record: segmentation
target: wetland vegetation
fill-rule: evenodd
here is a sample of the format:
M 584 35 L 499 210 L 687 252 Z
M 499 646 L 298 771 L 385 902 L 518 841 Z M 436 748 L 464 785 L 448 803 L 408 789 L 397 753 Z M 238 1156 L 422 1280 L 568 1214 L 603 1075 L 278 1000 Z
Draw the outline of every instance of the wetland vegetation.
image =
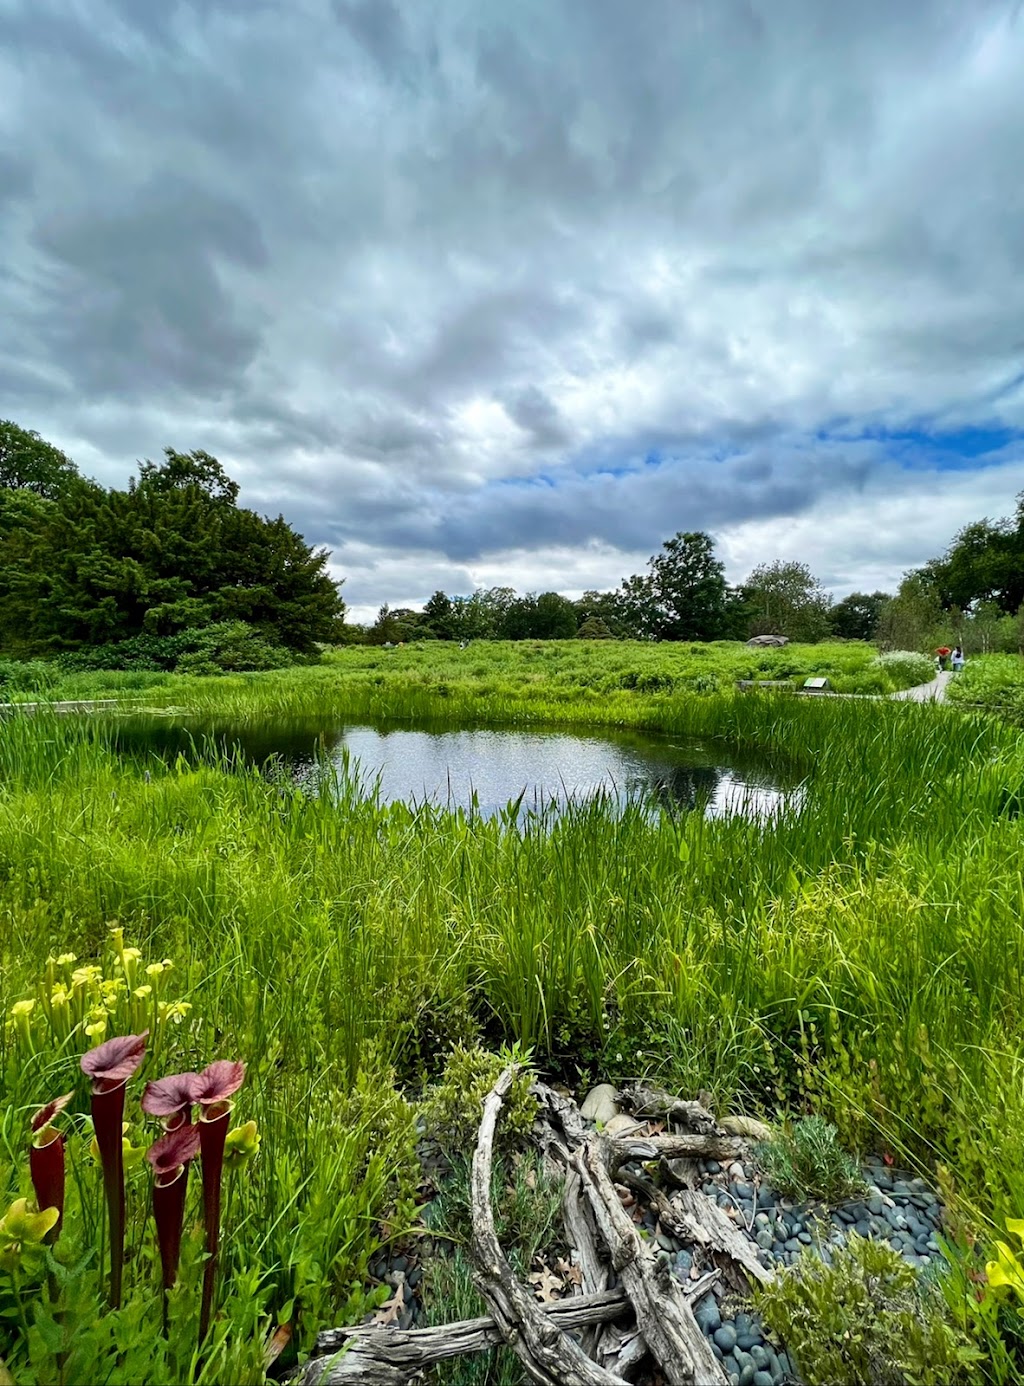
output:
M 871 647 L 701 647 L 523 644 L 340 650 L 318 667 L 215 679 L 155 674 L 79 675 L 75 695 L 107 693 L 251 725 L 284 717 L 444 719 L 448 726 L 614 727 L 653 730 L 782 766 L 805 784 L 803 802 L 765 818 L 663 812 L 600 794 L 519 817 L 378 798 L 342 762 L 303 786 L 211 746 L 207 756 L 142 756 L 117 749 L 120 719 L 9 715 L 0 734 L 0 909 L 3 915 L 3 1147 L 6 1202 L 26 1193 L 23 1153 L 31 1110 L 68 1089 L 69 1208 L 63 1240 L 69 1258 L 101 1207 L 102 1187 L 90 1163 L 78 1058 L 104 1035 L 151 1028 L 149 1078 L 230 1057 L 248 1065 L 238 1119 L 258 1123 L 260 1152 L 232 1186 L 222 1247 L 217 1344 L 196 1364 L 191 1326 L 161 1337 L 158 1302 L 139 1298 L 157 1251 L 141 1217 L 129 1225 L 125 1315 L 152 1334 L 147 1380 L 261 1377 L 263 1333 L 289 1324 L 289 1353 L 307 1350 L 319 1327 L 353 1318 L 380 1299 L 368 1266 L 418 1221 L 415 1098 L 454 1044 L 514 1047 L 571 1084 L 643 1074 L 756 1115 L 815 1112 L 834 1121 L 847 1148 L 883 1154 L 940 1180 L 960 1219 L 966 1267 L 976 1272 L 1005 1219 L 1024 1212 L 1024 891 L 1019 870 L 1024 747 L 1003 721 L 955 708 L 735 692 L 736 676 L 879 679 Z M 77 1269 L 74 1349 L 126 1372 L 114 1327 L 101 1331 L 90 1310 L 102 1269 L 92 1261 Z M 52 1363 L 73 1349 L 40 1327 L 21 1335 L 9 1296 L 1 1305 L 9 1361 Z M 126 991 L 110 941 L 113 924 L 157 971 Z M 201 1248 L 185 1241 L 182 1282 L 194 1285 Z M 137 1201 L 143 1207 L 146 1171 L 132 1167 Z M 135 1116 L 128 1142 L 148 1143 Z

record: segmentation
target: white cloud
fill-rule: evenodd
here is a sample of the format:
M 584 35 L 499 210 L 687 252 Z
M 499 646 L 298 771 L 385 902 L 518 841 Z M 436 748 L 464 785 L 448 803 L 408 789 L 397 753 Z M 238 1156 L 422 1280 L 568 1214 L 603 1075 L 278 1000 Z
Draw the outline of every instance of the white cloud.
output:
M 763 558 L 803 555 L 837 589 L 891 584 L 984 510 L 1007 513 L 1020 480 L 1011 446 L 998 469 L 941 471 L 926 433 L 969 426 L 1023 428 L 1024 190 L 1017 167 L 1024 138 L 1024 23 L 1011 2 L 825 5 L 813 0 L 650 0 L 639 10 L 608 0 L 513 7 L 493 0 L 180 0 L 101 0 L 88 11 L 51 0 L 10 0 L 0 10 L 0 148 L 0 236 L 0 411 L 52 438 L 108 483 L 165 445 L 214 451 L 242 482 L 244 501 L 293 518 L 311 541 L 329 544 L 357 609 L 506 581 L 523 589 L 605 587 L 639 566 L 677 528 L 719 532 L 733 577 Z

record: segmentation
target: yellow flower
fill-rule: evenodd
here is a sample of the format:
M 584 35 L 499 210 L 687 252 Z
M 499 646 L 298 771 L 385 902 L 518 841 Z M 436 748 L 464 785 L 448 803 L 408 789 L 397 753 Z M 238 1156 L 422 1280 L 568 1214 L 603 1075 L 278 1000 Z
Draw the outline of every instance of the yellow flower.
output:
M 237 1168 L 257 1153 L 261 1142 L 261 1137 L 255 1121 L 251 1120 L 227 1133 L 225 1144 L 225 1159 L 229 1168 Z
M 131 1168 L 138 1165 L 145 1156 L 145 1146 L 133 1147 L 127 1134 L 129 1127 L 128 1121 L 122 1123 L 122 1161 L 125 1169 Z M 90 1154 L 95 1162 L 100 1163 L 100 1153 L 98 1143 L 94 1135 L 89 1148 Z
M 0 1241 L 19 1243 L 41 1243 L 47 1234 L 59 1218 L 59 1211 L 55 1206 L 42 1211 L 30 1211 L 28 1201 L 25 1197 L 13 1201 L 0 1224 Z
M 159 1018 L 163 1021 L 172 1021 L 179 1024 L 192 1008 L 191 1003 L 180 1001 L 171 1003 L 161 1003 L 159 1007 Z
M 165 969 L 165 964 L 161 962 L 155 962 L 146 966 L 145 971 L 147 975 L 153 978 L 157 978 L 162 974 Z
M 136 947 L 128 947 L 123 949 L 123 960 L 128 961 L 137 962 L 141 960 L 142 954 L 141 950 Z
M 78 988 L 93 984 L 102 978 L 102 969 L 94 965 L 88 965 L 77 969 L 72 974 L 71 980 L 73 987 Z
M 36 1003 L 33 998 L 19 1000 L 13 1006 L 10 1013 L 12 1018 L 16 1020 L 22 1017 L 26 1017 L 30 1015 Z
M 66 952 L 59 955 L 56 959 L 57 966 L 69 966 L 77 961 L 77 955 L 71 952 Z
M 85 1034 L 91 1039 L 102 1039 L 105 1035 L 107 1026 L 106 1017 L 103 1019 L 90 1024 L 85 1027 Z
M 54 987 L 50 999 L 51 1006 L 58 1008 L 62 1008 L 68 1006 L 72 998 L 72 992 L 62 983 L 57 983 Z
M 152 986 L 147 984 L 136 988 L 133 992 L 133 996 L 140 1000 L 146 1000 L 151 996 L 153 990 Z
M 988 1262 L 986 1266 L 986 1275 L 990 1286 L 995 1289 L 1005 1288 L 1011 1290 L 1020 1300 L 1024 1300 L 1024 1273 L 1016 1257 L 1006 1243 L 997 1240 L 996 1244 L 997 1260 Z
M 28 1199 L 22 1198 L 12 1203 L 0 1224 L 0 1268 L 9 1271 L 17 1269 L 25 1249 L 37 1251 L 46 1235 L 59 1219 L 59 1210 L 54 1206 L 42 1211 L 29 1211 Z

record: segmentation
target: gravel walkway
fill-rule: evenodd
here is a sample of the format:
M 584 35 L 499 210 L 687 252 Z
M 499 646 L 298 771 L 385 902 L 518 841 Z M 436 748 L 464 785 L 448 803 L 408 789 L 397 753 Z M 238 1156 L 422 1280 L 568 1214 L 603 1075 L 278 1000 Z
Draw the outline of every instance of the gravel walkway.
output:
M 946 698 L 946 690 L 952 675 L 952 671 L 942 671 L 930 682 L 891 694 L 892 699 L 925 702 L 944 702 Z

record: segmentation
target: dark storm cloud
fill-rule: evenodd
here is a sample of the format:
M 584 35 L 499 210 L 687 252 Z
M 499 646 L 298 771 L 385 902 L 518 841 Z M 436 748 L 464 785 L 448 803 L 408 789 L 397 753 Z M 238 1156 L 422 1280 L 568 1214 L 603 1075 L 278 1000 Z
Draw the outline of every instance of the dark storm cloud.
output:
M 741 544 L 812 515 L 842 543 L 849 498 L 874 504 L 893 572 L 916 557 L 905 513 L 885 513 L 875 481 L 896 485 L 883 441 L 854 453 L 827 437 L 835 419 L 859 428 L 1024 423 L 1021 366 L 1024 312 L 1022 22 L 1011 2 L 822 5 L 815 0 L 648 0 L 641 8 L 610 0 L 177 0 L 98 0 L 88 8 L 51 0 L 0 0 L 0 411 L 51 436 L 109 482 L 164 445 L 210 448 L 240 475 L 246 500 L 300 519 L 310 537 L 361 557 L 385 587 L 404 550 L 436 564 L 487 563 L 512 550 L 544 554 L 595 544 L 624 557 L 651 551 L 674 528 L 707 524 Z

